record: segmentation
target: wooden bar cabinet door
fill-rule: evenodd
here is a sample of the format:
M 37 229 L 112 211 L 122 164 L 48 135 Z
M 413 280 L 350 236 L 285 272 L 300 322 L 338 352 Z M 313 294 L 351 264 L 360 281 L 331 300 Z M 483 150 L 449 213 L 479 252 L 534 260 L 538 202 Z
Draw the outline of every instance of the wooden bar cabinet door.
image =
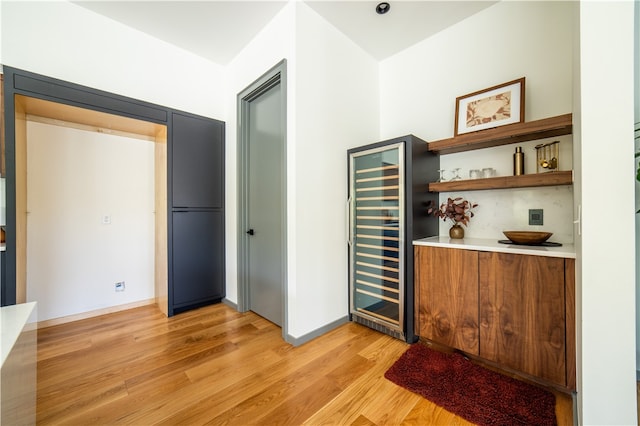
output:
M 480 320 L 480 356 L 506 366 L 566 386 L 566 371 L 565 282 L 564 259 L 559 258 L 487 252 L 479 252 Z
M 475 355 L 479 355 L 478 317 L 478 252 L 474 251 L 422 246 L 415 246 L 415 274 L 417 286 L 416 291 L 416 307 L 418 314 L 417 334 L 422 337 L 447 346 L 459 349 L 467 353 Z

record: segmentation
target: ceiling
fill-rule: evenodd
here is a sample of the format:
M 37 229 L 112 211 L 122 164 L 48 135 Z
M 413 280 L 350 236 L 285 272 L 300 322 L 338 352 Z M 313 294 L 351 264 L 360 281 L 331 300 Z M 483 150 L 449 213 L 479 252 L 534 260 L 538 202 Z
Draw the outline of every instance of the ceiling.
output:
M 159 39 L 222 65 L 228 64 L 242 49 L 289 1 L 246 1 L 242 0 L 228 1 L 215 0 L 195 1 L 92 1 L 73 1 L 78 5 Z M 357 0 L 339 1 L 303 0 L 306 4 L 371 55 L 374 59 L 382 60 L 492 5 L 498 1 L 430 1 L 387 0 L 391 6 L 387 14 L 379 15 L 374 11 L 379 1 Z

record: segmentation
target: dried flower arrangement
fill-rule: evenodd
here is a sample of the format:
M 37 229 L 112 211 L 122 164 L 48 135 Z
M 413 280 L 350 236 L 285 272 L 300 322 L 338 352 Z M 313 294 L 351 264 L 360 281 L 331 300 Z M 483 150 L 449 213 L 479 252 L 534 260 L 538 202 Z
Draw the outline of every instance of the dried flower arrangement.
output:
M 427 212 L 444 220 L 449 219 L 455 224 L 453 225 L 462 224 L 467 225 L 470 220 L 474 215 L 472 210 L 479 205 L 476 203 L 472 203 L 460 197 L 448 198 L 447 202 L 441 204 L 439 208 L 430 207 Z

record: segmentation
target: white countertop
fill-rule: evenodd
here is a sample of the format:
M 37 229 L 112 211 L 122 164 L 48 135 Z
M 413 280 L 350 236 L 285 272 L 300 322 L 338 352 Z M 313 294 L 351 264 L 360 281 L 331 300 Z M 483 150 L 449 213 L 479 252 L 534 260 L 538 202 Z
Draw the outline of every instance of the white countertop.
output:
M 36 302 L 30 302 L 28 303 L 7 306 L 0 308 L 0 343 L 1 361 L 0 366 L 4 365 L 5 360 L 13 348 L 17 340 L 30 318 L 35 312 Z
M 414 245 L 418 245 L 461 249 L 507 253 L 567 258 L 576 258 L 574 244 L 564 244 L 560 247 L 528 246 L 512 244 L 505 244 L 499 243 L 497 239 L 480 239 L 476 238 L 454 239 L 443 236 L 435 236 L 412 241 Z

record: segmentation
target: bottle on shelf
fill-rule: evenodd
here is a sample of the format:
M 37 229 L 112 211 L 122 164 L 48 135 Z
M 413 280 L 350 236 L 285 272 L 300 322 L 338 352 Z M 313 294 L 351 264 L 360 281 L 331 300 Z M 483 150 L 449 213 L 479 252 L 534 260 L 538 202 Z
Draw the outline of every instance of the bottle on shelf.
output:
M 513 174 L 514 176 L 523 175 L 524 173 L 524 154 L 521 147 L 516 147 L 515 153 L 513 155 Z

